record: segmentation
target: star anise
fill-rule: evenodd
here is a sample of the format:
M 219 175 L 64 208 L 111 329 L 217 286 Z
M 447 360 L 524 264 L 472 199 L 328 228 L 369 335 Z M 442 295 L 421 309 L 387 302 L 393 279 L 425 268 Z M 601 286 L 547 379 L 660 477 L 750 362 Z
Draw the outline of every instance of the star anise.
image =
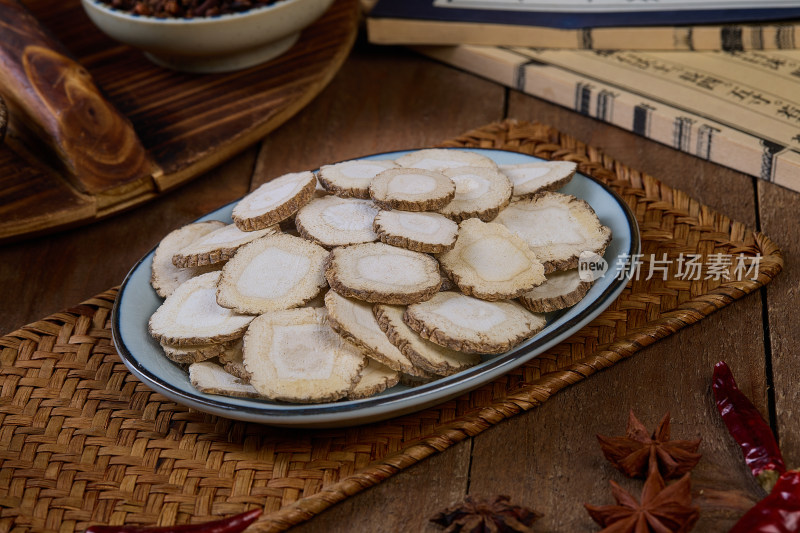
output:
M 701 455 L 696 453 L 701 440 L 670 440 L 670 413 L 665 414 L 652 436 L 630 410 L 626 433 L 625 437 L 609 437 L 597 435 L 604 455 L 615 467 L 630 477 L 644 477 L 648 473 L 650 463 L 656 462 L 663 477 L 669 479 L 678 477 L 690 471 L 700 460 Z
M 497 532 L 520 533 L 532 531 L 531 524 L 543 515 L 526 508 L 509 504 L 509 496 L 499 495 L 492 501 L 472 498 L 468 495 L 463 502 L 449 507 L 436 514 L 430 521 L 446 528 L 444 533 L 453 533 L 457 532 L 468 533 L 492 533 Z
M 691 530 L 699 518 L 699 508 L 691 505 L 691 490 L 689 474 L 686 474 L 678 481 L 667 487 L 654 462 L 638 500 L 611 480 L 612 492 L 618 505 L 598 506 L 584 505 L 593 520 L 605 528 L 599 533 L 684 533 Z

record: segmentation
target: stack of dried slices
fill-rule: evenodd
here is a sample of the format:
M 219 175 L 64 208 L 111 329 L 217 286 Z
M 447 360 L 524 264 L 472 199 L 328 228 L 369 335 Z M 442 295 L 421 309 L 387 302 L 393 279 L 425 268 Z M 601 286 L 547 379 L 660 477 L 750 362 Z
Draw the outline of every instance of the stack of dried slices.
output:
M 459 150 L 429 149 L 406 154 L 394 161 L 355 160 L 322 167 L 318 172 L 291 173 L 270 181 L 242 199 L 233 210 L 234 225 L 216 221 L 194 223 L 170 233 L 158 246 L 153 262 L 152 285 L 165 300 L 150 319 L 149 330 L 171 361 L 188 366 L 191 383 L 202 392 L 302 403 L 364 398 L 397 384 L 416 385 L 458 372 L 480 362 L 480 355 L 503 353 L 536 334 L 547 322 L 542 314 L 577 304 L 591 285 L 577 276 L 578 254 L 588 251 L 602 255 L 612 236 L 585 201 L 553 191 L 565 185 L 576 171 L 573 162 L 543 162 L 499 167 L 484 155 Z

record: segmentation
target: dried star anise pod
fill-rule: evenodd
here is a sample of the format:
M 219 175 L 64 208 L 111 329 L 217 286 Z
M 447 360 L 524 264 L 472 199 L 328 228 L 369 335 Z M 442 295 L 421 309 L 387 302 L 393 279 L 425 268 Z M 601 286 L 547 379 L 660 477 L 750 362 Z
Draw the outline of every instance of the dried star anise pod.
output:
M 684 475 L 679 481 L 667 486 L 658 470 L 657 466 L 654 462 L 650 468 L 650 472 L 644 485 L 639 501 L 613 481 L 611 481 L 613 495 L 618 505 L 598 506 L 584 505 L 593 520 L 605 528 L 599 533 L 645 533 L 649 532 L 660 533 L 684 533 L 691 530 L 699 518 L 699 508 L 691 505 L 691 488 L 689 474 Z
M 509 496 L 499 495 L 492 501 L 472 498 L 468 495 L 463 502 L 449 507 L 433 516 L 430 521 L 439 525 L 446 527 L 444 533 L 482 533 L 497 532 L 520 533 L 532 531 L 531 524 L 543 515 L 526 508 L 509 504 Z
M 650 463 L 656 462 L 662 475 L 666 479 L 676 478 L 690 471 L 700 461 L 701 455 L 696 453 L 701 440 L 670 440 L 670 417 L 669 412 L 663 417 L 654 433 L 650 435 L 645 427 L 634 415 L 633 411 L 630 411 L 625 437 L 609 437 L 597 435 L 604 455 L 616 468 L 630 477 L 643 477 L 648 473 Z

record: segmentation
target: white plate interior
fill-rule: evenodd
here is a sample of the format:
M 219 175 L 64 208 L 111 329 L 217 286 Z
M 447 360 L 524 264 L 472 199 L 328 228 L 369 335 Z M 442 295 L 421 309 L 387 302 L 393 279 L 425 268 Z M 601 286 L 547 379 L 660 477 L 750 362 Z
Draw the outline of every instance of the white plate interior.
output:
M 114 308 L 113 317 L 114 342 L 126 366 L 147 385 L 175 401 L 202 411 L 231 418 L 282 426 L 317 427 L 345 426 L 383 419 L 420 409 L 447 400 L 492 380 L 559 343 L 585 325 L 612 303 L 625 287 L 624 271 L 627 267 L 616 259 L 638 253 L 640 246 L 638 228 L 632 214 L 618 197 L 590 178 L 577 173 L 572 182 L 558 191 L 584 199 L 592 206 L 602 223 L 612 229 L 612 239 L 604 256 L 610 268 L 604 277 L 598 279 L 581 302 L 567 310 L 548 314 L 548 324 L 539 334 L 506 354 L 484 357 L 481 364 L 462 372 L 413 389 L 399 385 L 370 398 L 313 405 L 299 405 L 268 401 L 227 397 L 200 393 L 191 386 L 187 373 L 164 356 L 159 344 L 147 333 L 148 319 L 163 302 L 149 284 L 153 250 L 141 259 L 128 274 Z M 513 164 L 534 162 L 540 159 L 524 154 L 496 150 L 468 149 L 492 158 L 499 164 Z M 233 202 L 197 220 L 220 220 L 230 224 Z M 408 151 L 372 155 L 362 159 L 395 159 Z

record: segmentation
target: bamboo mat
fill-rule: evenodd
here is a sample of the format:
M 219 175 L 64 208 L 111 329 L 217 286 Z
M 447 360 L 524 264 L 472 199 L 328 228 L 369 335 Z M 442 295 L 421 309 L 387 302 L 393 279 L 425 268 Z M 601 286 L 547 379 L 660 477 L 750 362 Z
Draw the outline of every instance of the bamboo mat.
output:
M 117 293 L 115 288 L 75 307 L 26 326 L 0 339 L 0 530 L 74 532 L 97 523 L 159 525 L 204 521 L 261 506 L 266 513 L 251 531 L 279 531 L 294 525 L 411 465 L 513 415 L 539 405 L 560 390 L 599 371 L 768 283 L 782 268 L 782 256 L 773 242 L 652 178 L 617 163 L 596 150 L 543 125 L 508 121 L 482 127 L 444 145 L 510 149 L 549 159 L 578 161 L 579 171 L 605 181 L 630 205 L 640 223 L 644 256 L 677 258 L 681 254 L 761 254 L 759 273 L 756 281 L 685 280 L 674 277 L 633 280 L 613 305 L 581 331 L 557 347 L 499 379 L 457 399 L 417 413 L 361 427 L 318 430 L 279 429 L 220 418 L 191 411 L 148 389 L 127 371 L 111 343 L 110 311 Z

